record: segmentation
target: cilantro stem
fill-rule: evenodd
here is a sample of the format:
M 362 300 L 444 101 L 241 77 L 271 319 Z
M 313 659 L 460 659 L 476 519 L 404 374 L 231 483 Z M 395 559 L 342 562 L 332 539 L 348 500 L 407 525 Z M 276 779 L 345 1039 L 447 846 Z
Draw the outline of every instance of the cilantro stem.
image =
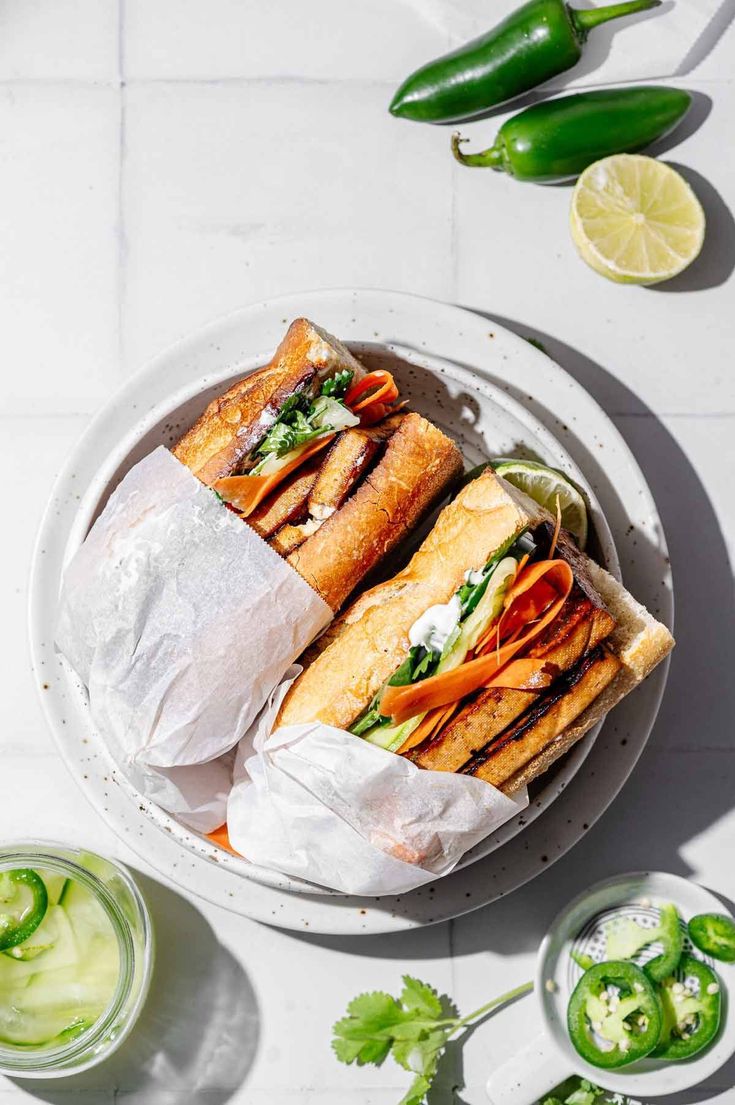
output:
M 481 1017 L 498 1007 L 508 1003 L 513 1000 L 530 992 L 533 990 L 533 982 L 529 981 L 492 1000 L 475 1011 L 455 1021 L 450 1033 L 452 1035 L 468 1023 Z

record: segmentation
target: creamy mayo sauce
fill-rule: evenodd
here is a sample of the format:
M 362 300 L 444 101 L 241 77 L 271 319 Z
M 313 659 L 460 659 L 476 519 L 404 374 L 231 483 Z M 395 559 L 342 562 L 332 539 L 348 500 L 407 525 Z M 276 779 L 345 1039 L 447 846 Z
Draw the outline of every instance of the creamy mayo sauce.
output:
M 448 639 L 459 624 L 462 611 L 461 603 L 459 598 L 456 594 L 448 603 L 432 606 L 419 617 L 409 630 L 409 640 L 412 647 L 421 645 L 431 652 L 441 653 Z

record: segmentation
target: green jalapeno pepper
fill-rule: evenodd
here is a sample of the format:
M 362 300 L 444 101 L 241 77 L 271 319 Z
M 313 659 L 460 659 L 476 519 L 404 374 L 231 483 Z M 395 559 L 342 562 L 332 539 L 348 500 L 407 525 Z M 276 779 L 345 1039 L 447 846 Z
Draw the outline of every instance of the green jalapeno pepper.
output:
M 670 975 L 660 986 L 659 992 L 663 1009 L 663 1017 L 660 1039 L 653 1053 L 654 1057 L 669 1061 L 689 1059 L 709 1045 L 717 1033 L 720 1024 L 722 1000 L 719 982 L 714 972 L 703 962 L 685 954 L 681 958 L 678 973 L 680 980 Z
M 394 115 L 425 122 L 457 122 L 471 117 L 516 97 L 574 66 L 579 60 L 589 31 L 601 23 L 658 6 L 662 0 L 628 0 L 601 8 L 578 10 L 569 7 L 561 0 L 529 0 L 489 32 L 455 51 L 425 65 L 408 77 L 396 92 L 389 109 Z
M 661 907 L 657 938 L 663 945 L 663 953 L 644 965 L 644 970 L 653 981 L 660 982 L 674 973 L 680 961 L 683 950 L 684 935 L 678 912 L 674 905 L 665 905 Z
M 13 909 L 12 913 L 0 910 L 0 951 L 15 947 L 23 942 L 38 928 L 46 913 L 48 902 L 48 895 L 43 881 L 38 874 L 30 869 L 15 869 L 0 874 L 0 907 L 9 906 Z
M 722 914 L 702 914 L 694 917 L 689 921 L 688 928 L 689 934 L 693 944 L 702 951 L 716 959 L 725 962 L 735 962 L 735 923 L 729 916 Z
M 622 1067 L 642 1058 L 651 1053 L 660 1040 L 663 1017 L 661 1004 L 653 983 L 637 965 L 628 961 L 611 961 L 597 964 L 585 972 L 572 993 L 567 1012 L 567 1023 L 571 1042 L 581 1057 L 594 1066 L 606 1069 Z
M 494 144 L 481 153 L 464 154 L 460 147 L 463 140 L 457 134 L 452 137 L 452 149 L 457 160 L 467 166 L 488 167 L 510 174 L 518 180 L 542 183 L 552 183 L 576 177 L 591 164 L 610 155 L 638 151 L 667 134 L 681 121 L 691 105 L 691 96 L 686 91 L 662 86 L 640 86 L 634 88 L 581 93 L 536 104 L 506 121 L 499 130 Z

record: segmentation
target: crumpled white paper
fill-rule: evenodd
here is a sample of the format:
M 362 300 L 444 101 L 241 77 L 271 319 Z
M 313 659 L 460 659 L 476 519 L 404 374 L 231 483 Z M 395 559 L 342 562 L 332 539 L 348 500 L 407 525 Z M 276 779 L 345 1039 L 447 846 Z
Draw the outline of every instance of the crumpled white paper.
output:
M 233 847 L 252 862 L 344 893 L 371 896 L 406 892 L 449 873 L 465 852 L 526 807 L 528 799 L 524 791 L 510 799 L 489 784 L 468 776 L 422 770 L 406 759 L 379 748 L 343 730 L 319 723 L 283 727 L 268 736 L 284 695 L 300 668 L 294 667 L 237 751 L 234 771 L 235 783 L 229 798 L 227 812 L 228 832 Z
M 150 796 L 172 811 L 208 823 L 223 806 L 224 770 L 221 764 L 196 774 L 190 766 L 215 761 L 239 741 L 291 663 L 333 617 L 332 611 L 308 584 L 166 449 L 161 446 L 132 468 L 115 491 L 65 571 L 55 644 L 88 688 L 91 716 L 116 760 Z
M 732 16 L 731 0 L 666 0 L 659 8 L 608 23 L 591 32 L 579 65 L 548 82 L 546 88 L 571 88 L 668 77 L 687 72 L 710 51 Z M 410 0 L 418 15 L 437 27 L 447 37 L 447 49 L 451 49 L 488 31 L 519 6 L 519 0 Z M 613 0 L 571 0 L 572 6 L 582 8 L 603 6 Z

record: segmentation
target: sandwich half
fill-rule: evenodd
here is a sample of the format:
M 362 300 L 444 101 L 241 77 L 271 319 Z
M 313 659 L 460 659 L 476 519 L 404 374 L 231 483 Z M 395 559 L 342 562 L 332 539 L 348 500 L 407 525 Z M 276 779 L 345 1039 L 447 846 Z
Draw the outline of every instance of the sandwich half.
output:
M 384 371 L 368 373 L 343 344 L 306 318 L 294 320 L 269 365 L 240 380 L 210 404 L 196 423 L 173 448 L 174 455 L 217 494 L 302 575 L 336 612 L 351 592 L 441 499 L 462 471 L 461 455 L 455 444 L 422 416 L 404 410 L 392 375 Z
M 305 668 L 285 699 L 276 722 L 280 726 L 318 720 L 338 727 L 411 760 L 421 768 L 470 774 L 510 794 L 542 773 L 657 666 L 673 646 L 672 636 L 608 573 L 578 549 L 573 540 L 546 511 L 489 469 L 466 485 L 440 515 L 430 534 L 405 568 L 391 580 L 363 594 L 305 655 Z

